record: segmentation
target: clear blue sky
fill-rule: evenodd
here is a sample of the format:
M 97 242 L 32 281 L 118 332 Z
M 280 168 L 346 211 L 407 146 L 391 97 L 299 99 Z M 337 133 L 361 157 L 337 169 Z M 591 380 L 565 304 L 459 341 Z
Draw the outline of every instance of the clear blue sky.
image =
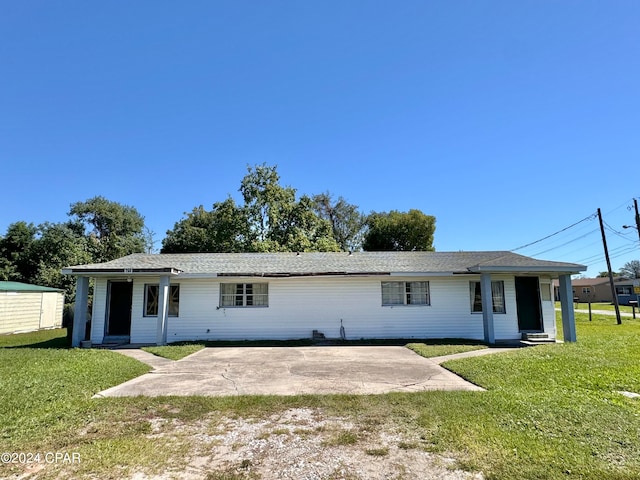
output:
M 138 208 L 159 240 L 187 210 L 234 196 L 248 165 L 277 164 L 283 183 L 308 194 L 331 190 L 367 212 L 417 208 L 437 218 L 436 250 L 509 250 L 543 237 L 590 215 L 600 206 L 613 231 L 633 222 L 632 197 L 640 197 L 640 3 L 636 1 L 287 1 L 61 1 L 4 2 L 0 19 L 0 177 L 2 181 L 1 233 L 14 221 L 64 221 L 70 204 L 98 195 Z M 596 223 L 592 220 L 519 252 L 547 259 L 588 263 L 590 276 L 605 268 Z M 635 229 L 609 234 L 615 270 L 640 255 Z

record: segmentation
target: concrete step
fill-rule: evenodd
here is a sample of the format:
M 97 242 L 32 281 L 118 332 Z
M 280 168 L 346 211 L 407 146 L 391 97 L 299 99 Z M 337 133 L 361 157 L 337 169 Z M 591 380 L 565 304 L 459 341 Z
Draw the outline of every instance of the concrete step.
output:
M 522 334 L 522 340 L 527 342 L 536 343 L 554 342 L 555 340 L 550 337 L 548 333 L 532 332 L 526 332 Z

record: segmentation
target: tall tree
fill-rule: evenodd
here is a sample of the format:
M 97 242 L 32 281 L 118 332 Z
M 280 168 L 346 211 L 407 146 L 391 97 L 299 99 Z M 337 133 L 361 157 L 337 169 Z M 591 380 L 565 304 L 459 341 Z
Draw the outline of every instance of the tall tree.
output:
M 392 211 L 379 213 L 373 212 L 366 218 L 367 231 L 364 238 L 363 247 L 364 251 L 433 251 L 433 239 L 435 228 L 435 217 L 427 215 L 416 209 L 412 209 L 407 212 Z
M 37 227 L 31 223 L 27 223 L 23 221 L 21 221 L 10 224 L 5 235 L 0 238 L 0 279 L 4 280 L 29 282 L 34 275 L 37 269 L 37 265 L 30 256 L 30 250 L 33 243 L 37 232 Z
M 206 211 L 202 205 L 187 213 L 185 218 L 176 223 L 173 230 L 167 231 L 167 235 L 163 241 L 162 253 L 228 252 L 240 252 L 246 250 L 249 234 L 249 226 L 245 211 L 236 205 L 233 199 L 229 198 L 223 202 L 215 203 L 211 211 Z
M 292 187 L 281 187 L 280 178 L 277 172 L 277 166 L 269 166 L 264 164 L 253 167 L 247 167 L 248 172 L 242 180 L 239 190 L 243 196 L 246 215 L 255 241 L 260 242 L 268 240 L 271 232 L 276 229 L 278 224 L 283 218 L 284 212 L 295 202 L 296 192 Z
M 253 251 L 339 251 L 339 246 L 333 237 L 330 223 L 314 213 L 313 202 L 307 195 L 296 201 L 296 189 L 281 186 L 277 167 L 263 164 L 255 167 L 248 167 L 248 173 L 242 180 L 240 188 L 244 201 L 244 209 L 249 225 L 249 243 L 246 250 Z
M 68 215 L 74 217 L 85 225 L 90 241 L 90 245 L 93 250 L 94 261 L 108 261 L 132 253 L 145 252 L 144 218 L 134 207 L 123 205 L 117 202 L 111 201 L 101 196 L 97 196 L 85 201 L 72 204 Z
M 296 251 L 300 252 L 315 251 L 340 251 L 339 246 L 333 237 L 331 226 L 327 221 L 320 218 L 314 212 L 312 199 L 305 195 L 298 201 L 278 203 L 272 210 L 273 217 L 269 222 L 271 226 L 265 240 L 253 243 L 253 249 L 257 251 L 286 252 Z
M 354 251 L 361 249 L 363 238 L 363 231 L 365 224 L 366 217 L 360 212 L 357 206 L 349 203 L 341 196 L 334 200 L 332 193 L 327 192 L 313 196 L 314 210 L 319 217 L 328 221 L 331 225 L 334 238 L 343 251 Z
M 65 223 L 45 223 L 38 226 L 38 237 L 31 246 L 29 253 L 33 263 L 37 265 L 37 269 L 34 275 L 30 280 L 31 283 L 64 289 L 67 303 L 74 302 L 76 282 L 74 278 L 61 273 L 61 269 L 67 266 L 89 263 L 93 261 L 88 244 L 88 239 L 84 235 L 84 226 L 79 222 L 70 221 Z
M 624 264 L 624 265 L 620 270 L 620 276 L 630 279 L 636 279 L 640 278 L 640 260 L 633 260 Z

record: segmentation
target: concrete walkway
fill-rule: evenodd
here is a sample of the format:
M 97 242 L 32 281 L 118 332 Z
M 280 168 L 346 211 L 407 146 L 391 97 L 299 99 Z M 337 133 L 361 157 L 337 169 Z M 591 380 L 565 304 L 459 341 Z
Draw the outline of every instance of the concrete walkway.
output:
M 484 390 L 438 365 L 447 360 L 514 350 L 509 348 L 493 348 L 429 359 L 420 356 L 405 347 L 388 346 L 380 347 L 359 346 L 355 347 L 262 347 L 240 348 L 206 348 L 178 361 L 163 359 L 143 351 L 134 349 L 114 351 L 137 359 L 154 367 L 151 372 L 97 394 L 93 397 L 150 396 L 176 395 L 181 396 L 201 395 L 210 396 L 330 394 L 378 394 L 392 392 L 412 392 L 432 390 L 456 390 L 479 391 Z
M 615 311 L 611 310 L 598 310 L 592 309 L 592 315 L 603 315 L 616 316 Z M 574 309 L 574 312 L 579 313 L 583 313 L 588 314 L 590 310 L 586 309 Z M 624 312 L 620 312 L 621 317 L 633 317 L 633 313 Z M 555 311 L 560 311 L 562 310 L 556 307 Z M 637 311 L 636 315 L 640 315 Z
M 163 368 L 168 366 L 174 363 L 174 361 L 169 359 L 163 358 L 145 351 L 138 348 L 133 349 L 129 348 L 127 349 L 115 349 L 114 351 L 121 354 L 135 359 L 152 367 L 156 371 Z

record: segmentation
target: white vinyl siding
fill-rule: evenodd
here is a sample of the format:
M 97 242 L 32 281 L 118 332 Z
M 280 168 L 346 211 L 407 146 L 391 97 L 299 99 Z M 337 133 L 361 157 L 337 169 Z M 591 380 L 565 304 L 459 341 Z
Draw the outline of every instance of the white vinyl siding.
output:
M 255 284 L 250 278 L 238 278 L 231 282 L 218 279 L 197 279 L 181 278 L 179 282 L 173 279 L 171 285 L 180 284 L 180 318 L 168 318 L 168 343 L 185 340 L 297 339 L 311 337 L 313 330 L 318 330 L 330 338 L 340 338 L 341 319 L 344 326 L 347 339 L 373 338 L 463 338 L 480 340 L 484 339 L 482 316 L 471 312 L 469 306 L 469 278 L 441 277 L 403 277 L 402 282 L 428 282 L 430 308 L 408 308 L 404 305 L 391 305 L 381 309 L 381 280 L 379 276 L 337 277 L 270 278 L 267 286 L 268 308 L 241 308 L 221 305 L 222 285 Z M 156 339 L 157 317 L 143 317 L 144 295 L 144 283 L 158 283 L 160 279 L 151 277 L 143 279 L 134 279 L 133 291 L 131 343 L 154 343 Z M 514 276 L 492 274 L 492 280 L 503 282 L 506 314 L 494 315 L 494 327 L 496 339 L 516 339 L 520 337 L 517 320 Z M 97 279 L 94 297 L 92 339 L 93 343 L 101 343 L 103 335 L 107 279 Z M 545 332 L 554 332 L 554 306 L 552 301 L 543 301 Z

